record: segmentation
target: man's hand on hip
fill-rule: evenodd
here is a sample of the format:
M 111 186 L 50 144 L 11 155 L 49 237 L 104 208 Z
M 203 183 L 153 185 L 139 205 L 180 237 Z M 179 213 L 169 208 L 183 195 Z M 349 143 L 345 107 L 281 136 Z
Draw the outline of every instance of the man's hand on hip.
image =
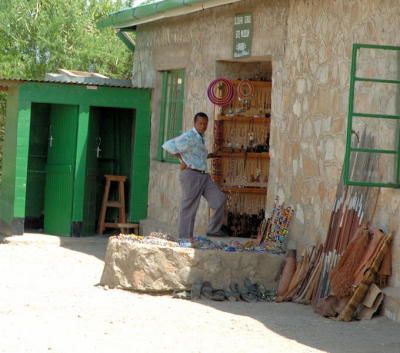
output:
M 183 170 L 187 169 L 187 167 L 186 163 L 182 160 L 181 161 L 180 167 L 182 171 Z
M 174 156 L 179 159 L 181 164 L 180 165 L 181 170 L 187 169 L 188 167 L 184 161 L 183 162 L 182 156 L 178 153 L 179 154 L 175 154 Z

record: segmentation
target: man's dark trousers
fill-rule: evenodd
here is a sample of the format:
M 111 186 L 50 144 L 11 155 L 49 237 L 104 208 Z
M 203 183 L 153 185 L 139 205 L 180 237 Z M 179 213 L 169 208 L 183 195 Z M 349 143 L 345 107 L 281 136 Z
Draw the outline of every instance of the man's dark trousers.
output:
M 207 233 L 215 234 L 220 230 L 223 220 L 224 208 L 226 197 L 218 188 L 211 178 L 209 174 L 196 171 L 189 169 L 185 169 L 180 172 L 179 180 L 181 184 L 182 196 L 178 230 L 179 237 L 188 237 L 193 236 L 193 232 L 196 214 L 198 209 L 201 197 L 202 196 L 207 200 L 209 207 L 214 210 L 207 229 Z

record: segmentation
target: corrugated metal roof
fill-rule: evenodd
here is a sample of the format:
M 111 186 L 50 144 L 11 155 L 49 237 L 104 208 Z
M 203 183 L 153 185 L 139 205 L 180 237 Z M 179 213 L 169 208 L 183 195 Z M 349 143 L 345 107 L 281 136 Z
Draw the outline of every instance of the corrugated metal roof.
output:
M 152 22 L 166 18 L 184 15 L 194 12 L 200 11 L 205 9 L 237 2 L 242 0 L 159 0 L 149 3 L 142 4 L 111 13 L 106 17 L 97 22 L 98 28 L 104 28 L 110 26 L 121 29 L 134 27 L 140 24 Z
M 55 77 L 53 78 L 49 78 L 42 80 L 33 79 L 11 78 L 0 78 L 0 86 L 12 86 L 17 84 L 21 84 L 25 82 L 51 83 L 66 84 L 70 84 L 90 86 L 105 86 L 109 87 L 130 88 L 139 88 L 133 86 L 131 80 L 115 79 L 106 78 L 88 77 L 73 77 L 75 78 L 69 77 Z

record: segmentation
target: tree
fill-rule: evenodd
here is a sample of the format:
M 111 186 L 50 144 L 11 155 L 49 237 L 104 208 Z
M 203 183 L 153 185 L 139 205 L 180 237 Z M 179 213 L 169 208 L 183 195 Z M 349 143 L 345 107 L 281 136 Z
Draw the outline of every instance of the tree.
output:
M 41 79 L 46 72 L 54 71 L 59 68 L 65 68 L 86 71 L 91 70 L 114 77 L 129 77 L 131 69 L 131 54 L 115 35 L 114 30 L 110 28 L 101 31 L 96 28 L 95 22 L 110 13 L 120 9 L 124 5 L 123 1 L 100 0 L 1 0 L 0 9 L 0 75 L 5 76 Z
M 119 78 L 127 78 L 131 77 L 132 54 L 116 36 L 113 28 L 107 28 L 103 30 L 96 29 L 96 21 L 112 12 L 119 10 L 128 4 L 127 0 L 0 0 L 0 78 L 43 79 L 46 72 L 54 72 L 59 68 L 87 71 L 94 71 L 110 77 Z M 4 133 L 4 93 L 0 98 L 0 173 L 1 171 L 1 146 Z

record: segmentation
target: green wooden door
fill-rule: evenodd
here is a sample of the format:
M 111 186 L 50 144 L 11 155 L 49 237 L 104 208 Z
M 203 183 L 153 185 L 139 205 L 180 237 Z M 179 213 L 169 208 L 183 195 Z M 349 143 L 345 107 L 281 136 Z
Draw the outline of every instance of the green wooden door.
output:
M 83 217 L 83 226 L 82 235 L 87 236 L 95 234 L 97 209 L 97 199 L 98 157 L 99 159 L 102 151 L 102 141 L 99 134 L 99 110 L 93 107 L 90 111 L 89 126 L 87 144 L 86 166 L 85 193 Z
M 25 212 L 25 217 L 29 219 L 35 218 L 38 219 L 42 216 L 44 209 L 44 193 L 46 178 L 46 164 L 48 149 L 48 138 L 50 105 L 47 104 L 33 103 L 31 109 L 31 119 L 29 145 L 28 165 L 26 195 Z
M 46 169 L 47 173 L 45 192 L 44 223 L 44 231 L 49 234 L 64 235 L 70 235 L 71 233 L 73 194 L 73 189 L 75 162 L 76 145 L 78 114 L 78 106 L 62 105 L 52 105 L 50 114 L 49 143 Z

